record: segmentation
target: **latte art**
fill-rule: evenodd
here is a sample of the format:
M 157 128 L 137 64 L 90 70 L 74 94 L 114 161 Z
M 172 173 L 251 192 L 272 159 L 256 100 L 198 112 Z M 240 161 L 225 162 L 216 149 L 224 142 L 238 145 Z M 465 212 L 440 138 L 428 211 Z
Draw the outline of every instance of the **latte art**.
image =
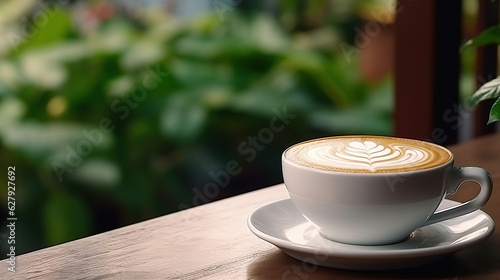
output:
M 293 146 L 285 152 L 285 157 L 293 162 L 310 167 L 326 170 L 349 172 L 369 172 L 373 173 L 398 172 L 410 171 L 438 166 L 451 160 L 451 154 L 445 149 L 430 143 L 415 140 L 386 137 L 369 136 L 365 137 L 336 137 L 320 139 L 302 143 Z

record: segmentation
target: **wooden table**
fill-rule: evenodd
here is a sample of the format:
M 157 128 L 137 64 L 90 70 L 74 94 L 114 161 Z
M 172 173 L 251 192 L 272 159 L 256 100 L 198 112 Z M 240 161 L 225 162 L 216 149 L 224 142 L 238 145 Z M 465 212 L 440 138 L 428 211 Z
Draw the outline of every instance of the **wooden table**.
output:
M 288 197 L 284 185 L 278 185 L 157 218 L 115 230 L 19 256 L 16 264 L 17 273 L 8 272 L 6 260 L 2 260 L 0 265 L 5 271 L 0 274 L 0 279 L 206 279 L 404 279 L 416 279 L 420 278 L 449 280 L 476 279 L 500 279 L 500 234 L 498 230 L 487 240 L 475 246 L 462 250 L 450 257 L 433 264 L 412 269 L 392 271 L 368 272 L 343 270 L 321 267 L 315 267 L 307 273 L 300 269 L 302 263 L 288 256 L 274 246 L 254 236 L 247 227 L 247 217 L 256 208 L 269 202 Z M 455 154 L 457 166 L 480 166 L 486 168 L 492 175 L 494 182 L 500 182 L 500 133 L 450 147 Z M 499 223 L 500 219 L 500 191 L 494 190 L 491 199 L 483 209 Z M 461 201 L 473 193 L 462 191 L 453 199 Z

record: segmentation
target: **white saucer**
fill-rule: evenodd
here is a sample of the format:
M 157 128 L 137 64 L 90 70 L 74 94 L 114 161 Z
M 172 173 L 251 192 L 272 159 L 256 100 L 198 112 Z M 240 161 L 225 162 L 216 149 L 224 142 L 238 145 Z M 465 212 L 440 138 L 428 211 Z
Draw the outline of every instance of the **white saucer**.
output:
M 337 268 L 361 270 L 378 270 L 407 268 L 430 263 L 457 251 L 473 245 L 487 238 L 493 233 L 495 225 L 491 217 L 484 212 L 479 210 L 469 214 L 417 229 L 407 240 L 397 244 L 378 246 L 361 246 L 339 243 L 322 238 L 313 225 L 301 215 L 290 199 L 284 199 L 260 207 L 252 212 L 248 218 L 248 225 L 251 231 L 260 238 L 273 244 L 292 257 L 311 264 Z M 457 202 L 445 199 L 438 209 L 445 209 L 458 204 Z

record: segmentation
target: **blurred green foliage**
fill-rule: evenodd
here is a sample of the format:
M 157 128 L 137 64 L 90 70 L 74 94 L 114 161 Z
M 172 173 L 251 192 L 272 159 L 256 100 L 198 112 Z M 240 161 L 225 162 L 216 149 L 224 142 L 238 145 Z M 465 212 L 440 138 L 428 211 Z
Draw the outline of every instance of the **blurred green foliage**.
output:
M 18 254 L 92 234 L 175 211 L 194 204 L 193 191 L 214 180 L 208 173 L 224 170 L 228 161 L 237 161 L 242 170 L 213 200 L 281 182 L 280 154 L 288 146 L 299 141 L 321 136 L 341 134 L 391 134 L 392 91 L 390 78 L 375 85 L 364 82 L 357 73 L 357 57 L 346 59 L 337 45 L 349 38 L 341 24 L 325 22 L 311 27 L 297 26 L 286 16 L 277 19 L 265 13 L 241 13 L 234 9 L 220 17 L 215 11 L 192 18 L 180 18 L 159 9 L 142 9 L 130 15 L 109 3 L 97 2 L 100 10 L 91 5 L 51 6 L 39 6 L 33 0 L 30 7 L 21 7 L 23 2 L 9 1 L 0 6 L 0 16 L 12 15 L 0 22 L 0 33 L 5 40 L 0 44 L 0 146 L 1 166 L 6 173 L 8 166 L 16 166 L 16 202 Z M 295 115 L 283 131 L 276 132 L 252 160 L 237 148 L 268 126 L 277 111 Z M 0 207 L 6 209 L 6 192 L 0 192 Z M 95 24 L 89 19 L 78 21 L 82 14 L 94 17 Z M 5 231 L 1 238 L 3 250 L 5 246 Z M 295 10 L 288 3 L 283 10 Z M 1 184 L 7 186 L 7 180 L 1 176 Z

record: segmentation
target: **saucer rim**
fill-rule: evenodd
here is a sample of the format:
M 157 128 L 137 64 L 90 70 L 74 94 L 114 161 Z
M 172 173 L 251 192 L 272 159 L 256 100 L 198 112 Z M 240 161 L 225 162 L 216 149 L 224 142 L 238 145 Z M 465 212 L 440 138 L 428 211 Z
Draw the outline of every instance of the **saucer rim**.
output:
M 399 249 L 392 250 L 387 248 L 381 248 L 378 250 L 363 250 L 363 248 L 369 248 L 374 249 L 380 246 L 369 246 L 348 244 L 332 241 L 333 243 L 355 249 L 351 251 L 345 249 L 337 250 L 326 250 L 321 247 L 309 246 L 296 243 L 292 241 L 279 238 L 261 231 L 254 226 L 252 222 L 252 217 L 260 210 L 274 204 L 284 203 L 286 201 L 292 201 L 289 197 L 264 204 L 251 212 L 247 219 L 247 225 L 252 233 L 258 237 L 274 245 L 283 250 L 284 249 L 309 254 L 316 254 L 320 251 L 329 257 L 342 258 L 368 258 L 373 259 L 400 258 L 414 258 L 428 256 L 439 256 L 453 253 L 476 244 L 490 237 L 493 233 L 495 229 L 495 224 L 493 219 L 485 212 L 479 209 L 471 213 L 477 213 L 485 216 L 487 223 L 491 225 L 485 232 L 478 236 L 456 244 L 449 244 L 423 248 Z M 455 204 L 459 204 L 459 202 L 448 199 L 443 200 Z M 443 221 L 428 225 L 426 226 L 431 227 L 447 221 Z M 386 245 L 380 245 L 384 247 L 399 244 L 403 242 Z M 302 216 L 305 223 L 311 223 Z

